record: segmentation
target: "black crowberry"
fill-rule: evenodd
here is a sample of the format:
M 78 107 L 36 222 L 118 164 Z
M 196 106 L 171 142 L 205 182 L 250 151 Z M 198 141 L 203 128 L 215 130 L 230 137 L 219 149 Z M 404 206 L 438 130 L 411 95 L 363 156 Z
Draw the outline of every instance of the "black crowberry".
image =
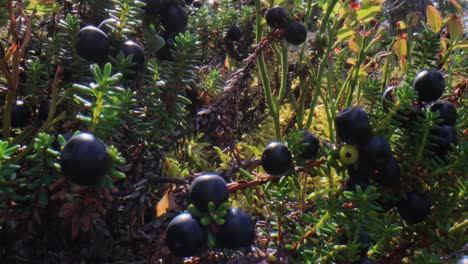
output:
M 31 116 L 31 112 L 24 102 L 20 100 L 16 100 L 11 109 L 10 125 L 14 128 L 20 128 L 26 126 L 29 122 Z
M 372 166 L 380 168 L 386 164 L 392 157 L 392 152 L 391 147 L 387 139 L 386 139 L 381 136 L 372 136 L 368 141 L 368 142 L 363 145 L 360 150 L 360 156 L 372 165 Z
M 287 172 L 291 168 L 292 164 L 292 157 L 291 153 L 285 144 L 278 142 L 272 142 L 267 145 L 262 154 L 261 161 L 262 166 L 267 173 L 276 176 L 280 176 Z
M 442 156 L 448 153 L 451 149 L 451 145 L 457 145 L 458 140 L 457 139 L 457 133 L 454 126 L 443 125 L 431 131 L 430 136 L 429 144 L 428 145 L 428 149 L 435 153 L 437 155 Z
M 83 58 L 90 61 L 97 62 L 102 62 L 106 60 L 110 45 L 109 40 L 106 34 L 101 30 L 93 26 L 86 26 L 79 31 L 77 35 L 76 44 L 76 49 L 79 55 Z
M 170 4 L 167 8 L 164 13 L 161 13 L 161 22 L 166 31 L 173 32 L 180 32 L 184 31 L 186 25 L 188 20 L 188 17 L 183 7 L 178 4 Z
M 301 131 L 302 137 L 301 143 L 303 147 L 303 150 L 301 154 L 300 152 L 300 157 L 304 158 L 305 159 L 311 159 L 315 158 L 318 152 L 319 148 L 319 141 L 317 137 L 313 134 L 307 130 L 303 130 Z
M 291 21 L 287 26 L 285 30 L 285 37 L 288 43 L 292 44 L 293 45 L 298 45 L 302 43 L 306 40 L 307 36 L 307 32 L 306 28 L 303 23 L 296 21 Z
M 202 252 L 203 248 L 206 243 L 206 234 L 204 230 L 200 224 L 194 219 L 190 213 L 182 213 L 172 219 L 168 226 L 166 230 L 166 243 L 172 253 L 178 256 L 186 257 L 196 255 Z
M 203 211 L 207 211 L 208 205 L 209 202 L 213 202 L 216 208 L 222 203 L 228 201 L 229 194 L 225 180 L 220 176 L 216 174 L 205 174 L 198 177 L 191 183 L 189 191 L 189 196 L 190 202 L 196 206 L 199 210 Z
M 457 116 L 457 112 L 455 107 L 452 103 L 448 102 L 437 102 L 433 104 L 432 104 L 430 108 L 430 110 L 434 112 L 437 111 L 439 114 L 439 118 L 443 119 L 442 120 L 442 122 L 438 124 L 441 125 L 447 125 L 454 126 L 456 123 Z
M 220 231 L 217 237 L 220 244 L 224 247 L 234 249 L 245 247 L 249 247 L 253 243 L 255 239 L 255 225 L 250 214 L 242 209 L 238 208 L 230 208 L 225 217 L 225 223 L 220 227 Z
M 88 133 L 80 133 L 69 140 L 64 147 L 61 153 L 60 160 L 61 169 L 66 177 L 70 179 L 73 183 L 80 185 L 93 185 L 99 182 L 105 175 L 109 169 L 111 160 L 106 147 L 99 139 Z
M 122 53 L 126 56 L 128 56 L 132 55 L 132 60 L 136 65 L 135 64 L 137 70 L 141 71 L 144 69 L 145 57 L 144 49 L 138 44 L 135 42 L 131 40 L 127 40 L 123 45 L 121 48 Z
M 401 200 L 397 205 L 398 212 L 402 218 L 410 224 L 415 224 L 420 222 L 424 220 L 430 213 L 431 204 L 425 196 L 416 192 L 410 192 L 406 194 L 406 198 Z
M 274 7 L 269 9 L 265 15 L 265 18 L 267 23 L 270 27 L 277 28 L 284 27 L 286 23 L 286 14 L 285 10 L 281 7 Z
M 226 34 L 227 39 L 231 40 L 232 41 L 237 41 L 241 39 L 242 35 L 242 30 L 239 26 L 235 25 L 232 25 L 227 32 L 227 36 Z
M 363 143 L 367 141 L 371 136 L 371 129 L 369 119 L 367 115 L 363 108 L 355 106 L 347 108 L 343 110 L 336 116 L 335 121 L 336 132 L 338 138 L 347 143 L 354 144 Z
M 438 70 L 434 69 L 424 70 L 417 74 L 414 80 L 413 84 L 413 88 L 418 92 L 418 96 L 419 100 L 427 102 L 437 100 L 443 94 L 445 87 L 445 83 L 444 79 L 442 75 Z
M 398 162 L 395 158 L 391 157 L 386 163 L 378 175 L 376 175 L 376 181 L 377 181 L 384 185 L 389 186 L 398 186 L 400 183 L 401 172 L 400 167 Z

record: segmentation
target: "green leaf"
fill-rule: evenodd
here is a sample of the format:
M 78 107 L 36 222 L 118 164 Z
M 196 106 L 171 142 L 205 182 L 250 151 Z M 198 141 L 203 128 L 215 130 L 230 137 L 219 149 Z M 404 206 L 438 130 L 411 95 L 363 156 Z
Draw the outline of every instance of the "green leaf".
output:
M 216 243 L 216 239 L 214 235 L 210 232 L 208 232 L 208 246 L 209 248 L 213 248 L 214 247 Z
M 463 28 L 463 24 L 459 16 L 455 15 L 451 15 L 448 20 L 448 26 L 450 35 L 450 39 L 452 43 L 458 40 L 463 34 L 464 29 Z
M 202 217 L 200 221 L 200 223 L 204 226 L 205 226 L 209 225 L 212 221 L 213 220 L 209 217 L 205 217 L 207 216 L 203 217 Z
M 56 2 L 58 1 L 52 0 L 33 0 L 29 1 L 24 1 L 23 4 L 25 6 L 25 10 L 30 11 L 32 12 L 35 8 L 38 14 L 50 14 L 55 12 L 60 8 L 60 4 Z
M 365 23 L 369 21 L 373 18 L 378 14 L 379 14 L 381 10 L 381 6 L 380 4 L 378 5 L 373 5 L 365 7 L 364 6 L 356 12 L 358 17 L 361 21 Z
M 426 9 L 426 11 L 427 21 L 432 30 L 437 33 L 441 30 L 443 22 L 440 12 L 433 6 L 432 5 L 428 5 Z

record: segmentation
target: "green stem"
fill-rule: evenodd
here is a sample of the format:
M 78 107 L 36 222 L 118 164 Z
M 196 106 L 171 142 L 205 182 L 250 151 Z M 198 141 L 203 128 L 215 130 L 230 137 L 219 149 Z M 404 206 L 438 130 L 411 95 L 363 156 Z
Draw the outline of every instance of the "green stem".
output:
M 96 97 L 96 106 L 93 110 L 93 116 L 90 128 L 89 127 L 90 132 L 94 132 L 100 120 L 100 116 L 102 109 L 102 108 L 104 101 L 104 96 L 102 92 L 97 92 Z
M 281 73 L 281 83 L 279 91 L 279 100 L 277 101 L 281 102 L 284 98 L 286 91 L 288 72 L 288 44 L 283 41 L 282 40 L 281 47 L 280 59 L 281 58 L 280 64 L 282 72 Z
M 279 118 L 279 109 L 277 102 L 272 94 L 270 83 L 267 72 L 264 58 L 262 53 L 260 53 L 257 59 L 258 69 L 259 67 L 260 76 L 270 113 L 273 119 L 275 128 L 275 136 L 277 140 L 281 140 L 281 134 Z M 260 0 L 255 0 L 256 12 L 257 10 L 256 19 L 256 26 L 255 30 L 256 34 L 256 44 L 260 43 L 262 36 L 262 28 L 260 12 L 261 7 L 260 6 Z

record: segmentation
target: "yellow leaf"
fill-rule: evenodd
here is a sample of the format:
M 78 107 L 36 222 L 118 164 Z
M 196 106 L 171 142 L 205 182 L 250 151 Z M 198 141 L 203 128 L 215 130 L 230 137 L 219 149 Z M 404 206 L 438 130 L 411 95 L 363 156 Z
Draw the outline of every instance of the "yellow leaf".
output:
M 59 9 L 61 5 L 54 0 L 32 0 L 30 1 L 24 1 L 23 5 L 25 6 L 25 10 L 32 11 L 36 9 L 38 14 L 48 14 L 53 13 Z
M 381 9 L 381 5 L 373 5 L 365 7 L 363 4 L 363 7 L 357 10 L 357 15 L 360 21 L 365 23 L 369 21 L 380 13 Z
M 418 12 L 412 12 L 406 16 L 406 20 L 408 21 L 408 26 L 413 27 L 414 27 L 418 24 L 420 16 L 420 13 Z
M 168 190 L 158 203 L 156 207 L 156 216 L 158 217 L 165 214 L 167 211 L 168 210 L 174 210 L 179 209 L 175 201 L 175 197 L 173 193 Z
M 354 32 L 351 39 L 350 38 L 349 42 L 348 42 L 351 49 L 353 51 L 356 53 L 359 53 L 362 47 L 362 43 L 363 41 L 362 36 L 358 33 L 360 32 Z
M 437 33 L 441 30 L 443 21 L 440 13 L 434 6 L 430 5 L 428 5 L 426 9 L 426 14 L 428 23 L 432 30 Z
M 407 54 L 407 43 L 406 39 L 400 38 L 396 40 L 394 44 L 393 49 L 396 53 L 398 57 L 406 56 Z

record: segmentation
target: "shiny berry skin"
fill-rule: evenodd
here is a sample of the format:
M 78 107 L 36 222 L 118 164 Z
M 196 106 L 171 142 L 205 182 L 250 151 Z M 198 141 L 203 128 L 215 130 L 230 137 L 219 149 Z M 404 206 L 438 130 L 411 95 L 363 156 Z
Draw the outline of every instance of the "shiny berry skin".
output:
M 16 101 L 15 101 L 11 109 L 10 123 L 11 127 L 16 128 L 21 128 L 29 124 L 29 121 L 31 116 L 31 112 L 23 101 L 19 100 L 18 100 Z
M 293 45 L 297 45 L 301 44 L 306 40 L 307 36 L 307 32 L 306 28 L 303 23 L 296 21 L 292 21 L 286 26 L 285 33 L 285 37 L 288 43 Z
M 400 167 L 398 162 L 395 158 L 391 157 L 386 163 L 381 170 L 379 174 L 375 176 L 376 181 L 377 181 L 386 186 L 398 186 L 400 183 L 401 172 Z
M 174 255 L 184 257 L 193 256 L 198 254 L 202 252 L 206 243 L 206 233 L 202 227 L 197 221 L 190 213 L 182 213 L 177 216 L 171 220 L 166 230 L 166 243 L 168 247 Z
M 439 118 L 443 120 L 438 124 L 440 125 L 444 125 L 455 126 L 457 117 L 457 111 L 455 107 L 452 103 L 448 102 L 437 102 L 433 104 L 432 104 L 430 108 L 431 111 L 436 112 L 436 110 L 439 114 Z
M 410 224 L 415 224 L 420 222 L 424 220 L 431 212 L 430 207 L 431 209 L 431 204 L 429 200 L 423 195 L 413 191 L 406 194 L 406 198 L 401 199 L 397 206 L 398 212 L 403 219 Z
M 335 121 L 335 125 L 337 137 L 343 141 L 350 144 L 354 144 L 365 143 L 371 136 L 371 131 L 370 122 L 366 112 L 363 108 L 355 106 L 347 108 L 343 110 L 336 116 Z
M 219 244 L 224 247 L 232 249 L 236 249 L 245 247 L 249 247 L 254 242 L 256 233 L 255 232 L 255 225 L 250 214 L 242 209 L 238 208 L 230 208 L 225 217 L 225 223 L 220 226 L 220 231 L 217 237 Z
M 60 163 L 63 174 L 72 182 L 79 185 L 94 185 L 101 181 L 109 169 L 111 160 L 106 147 L 99 139 L 88 133 L 80 133 L 69 140 L 64 147 L 61 153 L 60 159 Z
M 144 9 L 146 14 L 152 16 L 158 16 L 160 13 L 165 11 L 170 3 L 170 1 L 168 0 L 145 0 L 146 6 L 142 9 Z
M 262 166 L 265 171 L 269 174 L 275 176 L 280 176 L 286 173 L 292 166 L 292 157 L 291 153 L 285 144 L 278 142 L 270 142 L 265 148 L 262 154 L 261 161 Z
M 235 25 L 232 25 L 227 32 L 227 36 L 226 34 L 227 39 L 231 40 L 232 41 L 237 41 L 241 39 L 242 35 L 242 30 L 239 26 Z
M 317 137 L 313 134 L 310 132 L 306 130 L 301 130 L 303 131 L 300 131 L 302 135 L 301 145 L 303 146 L 303 151 L 298 155 L 304 159 L 314 159 L 316 156 L 319 150 L 319 141 Z
M 442 75 L 439 71 L 434 69 L 424 70 L 417 74 L 415 78 L 413 83 L 413 87 L 418 93 L 418 100 L 427 102 L 436 100 L 441 97 L 444 91 L 445 87 L 445 83 L 444 79 Z
M 180 32 L 184 31 L 186 25 L 188 20 L 188 17 L 183 7 L 178 4 L 170 4 L 165 11 L 161 13 L 161 22 L 166 31 L 173 32 Z
M 207 211 L 209 202 L 213 202 L 216 208 L 222 203 L 228 201 L 229 194 L 225 180 L 220 176 L 216 174 L 205 174 L 196 178 L 191 184 L 189 190 L 189 198 L 190 202 L 196 206 L 200 211 Z
M 131 40 L 127 40 L 123 45 L 121 48 L 121 52 L 127 57 L 131 55 L 132 57 L 132 61 L 137 65 L 135 65 L 138 70 L 141 71 L 144 69 L 145 57 L 144 49 L 137 43 Z
M 451 145 L 457 145 L 458 140 L 457 139 L 457 133 L 454 127 L 446 125 L 442 125 L 431 131 L 428 149 L 433 152 L 437 155 L 442 156 L 446 155 L 451 149 Z
M 357 147 L 353 145 L 346 144 L 341 148 L 339 153 L 340 155 L 340 159 L 344 164 L 348 165 L 353 164 L 357 162 L 359 158 L 359 152 Z
M 381 167 L 385 165 L 392 157 L 392 152 L 391 147 L 387 139 L 386 139 L 381 136 L 372 136 L 365 144 L 361 146 L 360 151 L 361 157 L 371 164 L 372 166 L 377 167 Z
M 90 61 L 97 62 L 102 62 L 106 60 L 108 54 L 110 42 L 106 34 L 101 30 L 93 26 L 86 26 L 79 31 L 77 35 L 76 42 L 76 49 L 79 55 L 83 58 Z
M 390 86 L 388 87 L 387 87 L 382 96 L 382 104 L 385 111 L 388 112 L 397 101 L 396 94 L 396 92 L 398 88 L 398 86 Z
M 286 14 L 285 10 L 281 7 L 274 7 L 269 9 L 265 15 L 265 18 L 268 25 L 273 28 L 277 28 L 284 27 L 286 24 Z

